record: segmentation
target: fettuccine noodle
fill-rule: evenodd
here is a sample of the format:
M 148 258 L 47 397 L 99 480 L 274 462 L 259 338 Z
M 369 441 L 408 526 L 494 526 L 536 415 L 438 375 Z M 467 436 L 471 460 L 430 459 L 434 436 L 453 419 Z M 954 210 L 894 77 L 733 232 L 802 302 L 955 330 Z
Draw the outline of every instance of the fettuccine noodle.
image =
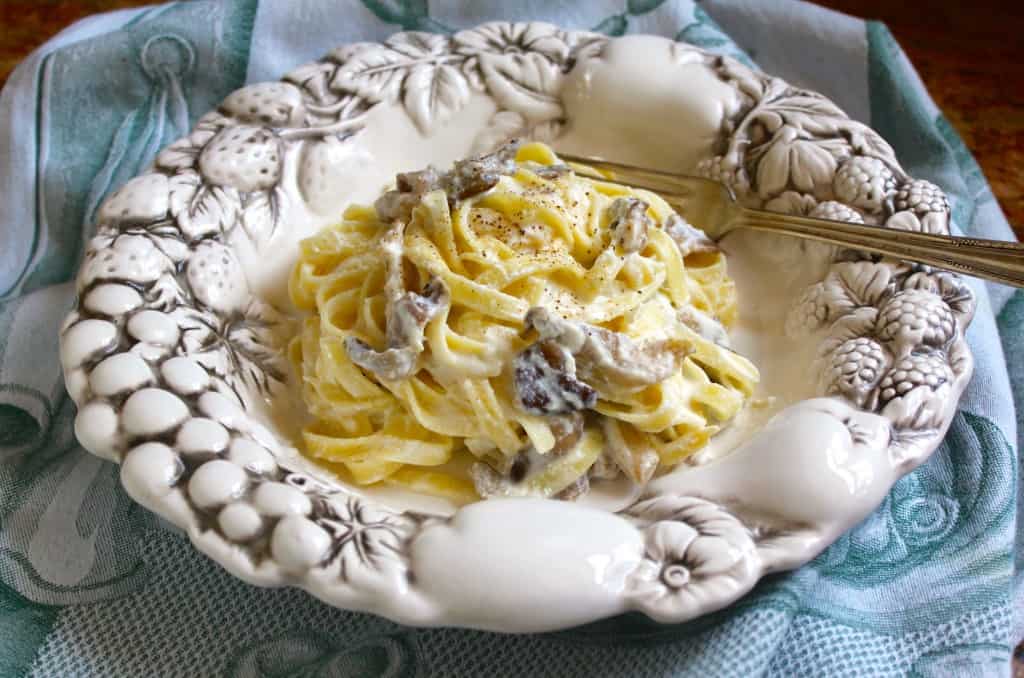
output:
M 293 304 L 309 314 L 289 349 L 313 422 L 303 432 L 304 453 L 344 471 L 350 481 L 361 485 L 394 484 L 464 502 L 483 496 L 577 496 L 592 479 L 625 475 L 639 484 L 696 452 L 738 413 L 759 378 L 755 366 L 728 348 L 724 330 L 736 320 L 736 292 L 722 253 L 655 194 L 581 176 L 564 166 L 549 147 L 530 143 L 507 153 L 503 167 L 487 167 L 495 156 L 462 165 L 462 176 L 422 173 L 400 177 L 399 187 L 372 207 L 350 206 L 339 223 L 304 241 L 289 284 Z

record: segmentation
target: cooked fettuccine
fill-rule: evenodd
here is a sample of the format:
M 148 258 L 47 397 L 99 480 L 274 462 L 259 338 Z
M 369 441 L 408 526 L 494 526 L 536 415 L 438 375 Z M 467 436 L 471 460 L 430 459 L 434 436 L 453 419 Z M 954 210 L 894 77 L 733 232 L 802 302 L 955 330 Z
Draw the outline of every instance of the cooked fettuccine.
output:
M 738 413 L 759 378 L 754 365 L 729 349 L 725 330 L 736 318 L 736 293 L 721 252 L 655 194 L 579 176 L 543 144 L 529 144 L 457 163 L 451 172 L 425 171 L 399 175 L 397 185 L 371 207 L 349 207 L 340 223 L 305 241 L 289 284 L 294 304 L 309 314 L 290 350 L 313 421 L 303 432 L 305 453 L 337 468 L 357 485 L 396 484 L 462 502 L 489 496 L 579 496 L 593 480 L 624 475 L 638 484 L 696 452 Z

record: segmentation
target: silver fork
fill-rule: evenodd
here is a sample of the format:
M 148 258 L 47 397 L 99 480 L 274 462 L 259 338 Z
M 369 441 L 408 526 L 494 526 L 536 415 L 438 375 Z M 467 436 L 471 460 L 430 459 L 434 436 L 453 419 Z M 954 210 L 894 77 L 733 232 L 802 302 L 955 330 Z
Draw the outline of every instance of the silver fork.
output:
M 589 171 L 584 167 L 573 167 L 577 173 L 658 193 L 688 221 L 717 241 L 733 230 L 743 228 L 784 234 L 924 264 L 1018 287 L 1024 287 L 1024 245 L 1016 242 L 938 235 L 770 212 L 741 206 L 726 185 L 710 179 L 642 168 L 595 158 L 559 153 L 562 160 L 612 173 L 611 177 Z

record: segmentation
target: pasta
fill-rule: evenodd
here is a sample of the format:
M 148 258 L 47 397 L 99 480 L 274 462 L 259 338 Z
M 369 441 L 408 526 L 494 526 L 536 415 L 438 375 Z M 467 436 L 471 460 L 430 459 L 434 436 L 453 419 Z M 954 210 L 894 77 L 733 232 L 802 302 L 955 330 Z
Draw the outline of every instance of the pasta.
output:
M 312 420 L 303 433 L 304 453 L 342 470 L 353 483 L 399 485 L 461 502 L 492 496 L 540 496 L 572 498 L 586 492 L 592 479 L 622 476 L 640 484 L 698 450 L 740 411 L 759 378 L 752 363 L 728 348 L 726 330 L 737 318 L 736 293 L 721 252 L 655 194 L 577 175 L 544 144 L 506 146 L 494 154 L 459 162 L 448 174 L 429 169 L 398 176 L 397 188 L 384 194 L 373 207 L 350 206 L 339 223 L 304 241 L 289 283 L 294 306 L 309 314 L 289 349 Z

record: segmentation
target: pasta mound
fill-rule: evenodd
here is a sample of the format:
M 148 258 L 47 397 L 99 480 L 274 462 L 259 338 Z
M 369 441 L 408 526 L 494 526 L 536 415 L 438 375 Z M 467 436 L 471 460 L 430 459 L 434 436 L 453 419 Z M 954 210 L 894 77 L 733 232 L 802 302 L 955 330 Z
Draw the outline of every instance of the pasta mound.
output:
M 490 496 L 540 496 L 573 498 L 588 490 L 590 480 L 622 476 L 641 484 L 697 451 L 738 413 L 759 378 L 755 366 L 728 348 L 726 330 L 737 318 L 736 292 L 722 253 L 655 194 L 584 176 L 563 164 L 546 145 L 531 143 L 462 162 L 446 175 L 432 170 L 398 176 L 398 186 L 371 206 L 350 206 L 339 223 L 304 241 L 289 283 L 293 304 L 309 314 L 289 349 L 312 421 L 303 432 L 304 452 L 359 485 L 393 484 L 463 503 Z

